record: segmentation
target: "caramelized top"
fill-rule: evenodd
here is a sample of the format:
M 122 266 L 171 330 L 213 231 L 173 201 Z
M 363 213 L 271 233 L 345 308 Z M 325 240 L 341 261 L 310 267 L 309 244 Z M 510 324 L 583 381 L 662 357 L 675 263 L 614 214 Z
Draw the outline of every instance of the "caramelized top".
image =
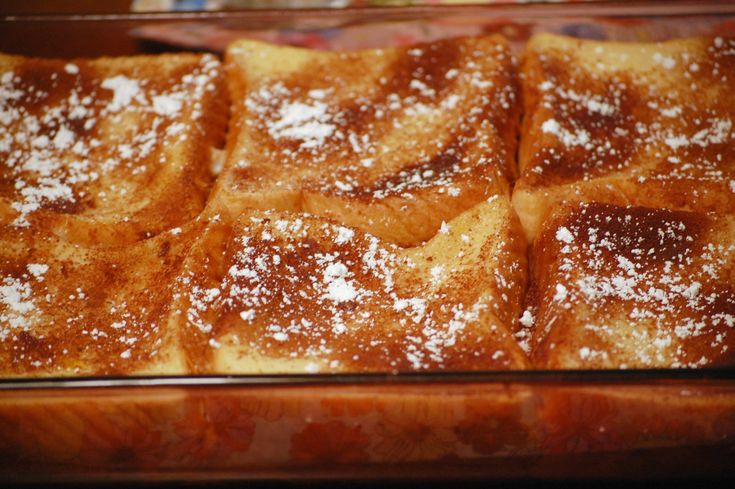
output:
M 21 230 L 0 238 L 0 360 L 4 376 L 131 374 L 149 372 L 182 373 L 182 367 L 169 352 L 172 348 L 166 320 L 171 298 L 171 288 L 187 250 L 196 234 L 196 226 L 178 228 L 137 244 L 116 249 L 87 248 L 67 243 L 46 233 Z
M 733 124 L 735 120 L 735 105 L 728 102 L 735 94 L 735 40 L 722 38 L 680 40 L 657 44 L 632 44 L 583 41 L 548 35 L 537 35 L 529 44 L 524 63 L 525 78 L 524 87 L 526 115 L 521 156 L 522 180 L 524 185 L 545 187 L 583 180 L 622 175 L 635 178 L 637 182 L 690 180 L 715 185 L 735 195 L 735 150 Z
M 175 373 L 454 370 L 528 368 L 527 350 L 539 368 L 686 367 L 732 364 L 735 359 L 735 220 L 730 216 L 596 204 L 566 205 L 555 211 L 531 251 L 534 278 L 523 313 L 527 250 L 507 196 L 517 174 L 514 157 L 519 115 L 515 63 L 502 37 L 451 39 L 412 47 L 344 53 L 321 53 L 242 40 L 227 51 L 233 109 L 225 167 L 202 219 L 198 217 L 210 188 L 209 146 L 220 143 L 226 111 L 219 62 L 209 54 L 66 61 L 0 57 L 0 147 L 0 360 L 6 375 Z M 525 129 L 521 149 L 522 185 L 542 187 L 620 176 L 642 183 L 696 181 L 691 192 L 674 188 L 680 199 L 703 199 L 705 191 L 735 197 L 732 84 L 735 74 L 735 41 L 719 38 L 648 45 L 624 45 L 535 36 L 524 62 Z M 117 240 L 114 230 L 133 222 L 135 236 Z M 109 228 L 77 241 L 76 229 Z
M 214 143 L 209 122 L 219 91 L 221 69 L 219 61 L 211 55 L 166 55 L 157 57 L 109 58 L 65 61 L 0 56 L 0 118 L 5 129 L 0 137 L 0 198 L 7 207 L 0 215 L 14 227 L 29 227 L 38 211 L 78 215 L 116 222 L 145 218 L 138 215 L 155 201 L 158 206 L 152 213 L 181 213 L 175 206 L 188 207 L 187 197 L 167 195 L 158 185 L 165 181 L 173 189 L 180 186 L 175 180 L 188 173 L 187 178 L 195 181 L 203 171 L 208 172 L 207 145 Z M 169 227 L 184 219 L 180 216 L 173 216 Z M 199 188 L 189 188 L 190 193 L 197 193 Z
M 414 47 L 340 53 L 313 52 L 291 48 L 277 48 L 250 41 L 236 43 L 227 51 L 234 70 L 243 70 L 246 93 L 235 93 L 235 103 L 243 112 L 241 116 L 251 119 L 243 124 L 250 128 L 248 142 L 265 151 L 264 161 L 277 158 L 286 166 L 329 167 L 365 169 L 368 174 L 379 172 L 387 163 L 375 162 L 379 158 L 395 159 L 400 156 L 391 154 L 393 144 L 413 154 L 423 154 L 423 158 L 408 163 L 429 163 L 443 149 L 454 146 L 454 154 L 462 140 L 483 136 L 476 134 L 478 125 L 492 132 L 485 137 L 506 137 L 515 125 L 516 85 L 514 63 L 503 38 L 491 37 L 441 41 Z M 264 67 L 251 57 L 285 57 L 296 55 L 307 59 L 294 70 L 277 70 L 270 66 Z M 417 121 L 446 131 L 425 130 L 415 141 L 403 136 L 399 142 L 389 136 L 405 124 L 410 132 Z M 500 140 L 498 146 L 489 148 L 488 158 L 493 157 L 510 177 L 514 174 L 512 159 Z M 250 167 L 258 161 L 233 161 L 234 166 Z M 430 141 L 434 148 L 426 147 Z
M 407 204 L 420 193 L 447 196 L 463 203 L 461 211 L 494 193 L 507 193 L 507 180 L 515 178 L 515 149 L 519 110 L 515 62 L 503 38 L 497 37 L 444 40 L 412 47 L 337 53 L 318 52 L 266 45 L 251 41 L 234 42 L 227 55 L 232 76 L 233 120 L 228 159 L 219 190 L 242 195 L 268 194 L 274 190 L 294 194 L 287 204 L 281 201 L 275 207 L 285 210 L 302 210 L 299 201 L 302 190 L 330 197 L 331 208 L 349 206 L 351 201 L 365 206 L 392 198 Z M 267 208 L 262 199 L 250 197 L 246 205 Z M 350 223 L 375 233 L 365 221 Z M 309 208 L 310 212 L 322 213 L 320 209 Z
M 256 212 L 244 214 L 232 228 L 223 224 L 210 230 L 197 251 L 190 258 L 190 266 L 180 282 L 185 300 L 182 310 L 189 333 L 197 340 L 186 340 L 194 370 L 221 369 L 208 363 L 215 357 L 240 357 L 238 371 L 259 371 L 255 357 L 281 359 L 275 371 L 293 371 L 293 359 L 308 362 L 302 367 L 309 371 L 344 371 L 509 368 L 523 368 L 526 361 L 509 332 L 505 311 L 518 301 L 523 284 L 522 246 L 493 224 L 486 233 L 471 238 L 456 230 L 457 235 L 442 235 L 424 249 L 404 251 L 354 229 L 303 214 Z M 477 216 L 467 216 L 468 223 L 483 224 Z M 492 264 L 481 272 L 472 269 L 485 266 L 483 262 Z M 431 252 L 433 247 L 443 250 L 444 256 Z
M 546 225 L 534 249 L 534 289 L 530 295 L 531 309 L 525 314 L 528 320 L 535 318 L 534 334 L 534 354 L 540 365 L 550 367 L 692 367 L 732 363 L 735 353 L 735 223 L 731 218 L 715 218 L 702 214 L 600 204 L 582 204 L 558 212 Z
M 528 361 L 509 334 L 525 281 L 525 259 L 506 197 L 489 206 L 496 210 L 467 215 L 454 236 L 445 222 L 434 245 L 404 252 L 358 230 L 304 214 L 257 213 L 227 206 L 222 220 L 212 211 L 207 232 L 200 235 L 202 219 L 171 229 L 202 210 L 195 203 L 207 194 L 208 147 L 217 143 L 217 118 L 221 116 L 220 65 L 212 56 L 186 56 L 62 61 L 2 57 L 0 113 L 10 129 L 1 141 L 0 214 L 5 245 L 0 254 L 0 353 L 8 375 L 172 373 L 221 371 L 222 362 L 245 362 L 240 371 L 259 371 L 247 362 L 259 357 L 289 362 L 307 359 L 307 369 L 374 370 L 524 368 Z M 336 198 L 349 197 L 367 206 L 380 199 L 411 199 L 427 190 L 462 203 L 455 207 L 427 198 L 428 217 L 450 209 L 447 219 L 494 193 L 507 191 L 506 177 L 514 176 L 515 128 L 518 116 L 514 62 L 501 38 L 438 42 L 409 49 L 319 55 L 301 52 L 316 69 L 284 72 L 283 67 L 298 60 L 286 49 L 259 46 L 256 53 L 229 53 L 247 70 L 231 76 L 236 99 L 227 170 L 219 185 L 228 193 L 249 185 L 260 198 L 281 187 Z M 136 219 L 142 221 L 137 239 L 118 241 L 114 229 Z M 152 214 L 182 211 L 165 224 Z M 255 67 L 264 52 L 266 66 Z M 113 232 L 96 232 L 105 223 Z

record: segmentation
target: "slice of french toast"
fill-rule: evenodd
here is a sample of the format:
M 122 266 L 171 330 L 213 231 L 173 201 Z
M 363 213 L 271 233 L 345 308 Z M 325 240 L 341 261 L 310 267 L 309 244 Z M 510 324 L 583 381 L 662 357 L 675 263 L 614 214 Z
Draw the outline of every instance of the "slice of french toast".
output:
M 0 137 L 0 223 L 5 229 L 29 227 L 51 230 L 68 241 L 96 245 L 130 243 L 178 226 L 195 217 L 204 207 L 212 182 L 210 153 L 213 147 L 223 147 L 228 113 L 227 97 L 222 64 L 213 55 L 173 54 L 156 56 L 65 60 L 40 59 L 0 55 L 0 116 L 4 130 Z
M 735 217 L 638 207 L 623 207 L 599 203 L 579 203 L 562 206 L 548 219 L 532 249 L 532 278 L 528 298 L 529 307 L 520 320 L 530 330 L 532 357 L 537 368 L 670 368 L 732 365 L 735 361 Z
M 512 336 L 512 327 L 519 316 L 526 279 L 525 244 L 520 226 L 507 198 L 496 196 L 473 207 L 443 226 L 440 232 L 423 246 L 404 249 L 354 228 L 303 213 L 250 210 L 229 223 L 226 218 L 215 219 L 188 256 L 177 292 L 178 301 L 172 308 L 171 329 L 180 330 L 190 372 L 201 373 L 275 373 L 511 369 L 526 369 L 529 361 Z
M 156 374 L 183 374 L 186 365 L 176 331 L 169 330 L 167 321 L 174 284 L 189 249 L 204 227 L 203 221 L 195 220 L 182 227 L 163 232 L 152 238 L 121 247 L 91 247 L 69 242 L 53 234 L 30 228 L 15 229 L 0 237 L 0 377 L 17 377 Z
M 559 203 L 567 201 L 591 201 L 695 211 L 735 212 L 735 105 L 731 101 L 735 95 L 735 39 L 705 38 L 677 40 L 661 43 L 622 43 L 589 41 L 548 34 L 537 34 L 529 41 L 522 64 L 524 115 L 519 155 L 520 177 L 513 191 L 513 202 L 530 241 L 536 237 L 546 217 Z
M 520 114 L 516 65 L 504 37 L 493 36 L 444 40 L 410 47 L 344 52 L 322 52 L 245 40 L 232 43 L 225 56 L 232 102 L 232 112 L 225 167 L 209 201 L 210 212 L 233 215 L 245 208 L 301 211 L 327 217 L 358 228 L 401 246 L 414 246 L 432 237 L 444 222 L 492 195 L 509 195 L 509 183 L 516 175 L 515 151 Z

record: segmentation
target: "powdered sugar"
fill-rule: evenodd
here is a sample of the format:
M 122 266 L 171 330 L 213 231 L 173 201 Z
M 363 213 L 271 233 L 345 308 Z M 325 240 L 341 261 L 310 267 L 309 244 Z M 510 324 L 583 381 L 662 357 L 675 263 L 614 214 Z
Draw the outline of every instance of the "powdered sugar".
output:
M 112 102 L 108 105 L 107 109 L 112 112 L 117 112 L 130 105 L 134 98 L 137 102 L 144 103 L 143 93 L 138 80 L 131 79 L 123 75 L 118 75 L 113 77 L 103 80 L 100 86 L 105 89 L 113 91 L 113 97 Z
M 564 145 L 569 147 L 578 146 L 587 146 L 590 142 L 590 133 L 584 129 L 577 129 L 573 131 L 570 131 L 566 129 L 556 120 L 552 118 L 547 120 L 540 126 L 543 133 L 551 134 L 558 138 Z
M 149 80 L 120 73 L 99 80 L 76 64 L 58 64 L 54 75 L 72 79 L 52 94 L 35 85 L 33 71 L 20 76 L 11 71 L 2 75 L 4 83 L 0 89 L 0 117 L 9 129 L 4 136 L 0 135 L 0 150 L 5 170 L 14 183 L 7 197 L 17 214 L 13 225 L 24 227 L 30 226 L 29 217 L 38 210 L 49 209 L 55 212 L 82 212 L 91 208 L 104 212 L 117 205 L 116 199 L 135 196 L 137 189 L 126 181 L 117 189 L 107 187 L 107 178 L 125 179 L 119 171 L 125 169 L 131 177 L 156 169 L 148 166 L 164 160 L 161 143 L 168 140 L 186 141 L 186 134 L 169 134 L 170 122 L 187 111 L 193 121 L 197 120 L 204 94 L 214 88 L 213 81 L 219 72 L 219 63 L 212 56 L 203 56 L 200 63 L 178 79 L 173 78 L 164 90 L 153 88 Z M 123 120 L 135 130 L 110 130 Z M 182 132 L 197 131 L 195 122 Z M 29 110 L 29 103 L 40 109 Z
M 235 326 L 230 330 L 239 338 L 237 344 L 249 345 L 261 354 L 304 358 L 326 367 L 337 361 L 340 366 L 377 364 L 390 367 L 419 369 L 440 368 L 468 329 L 475 334 L 495 334 L 497 326 L 478 332 L 479 323 L 489 309 L 490 298 L 467 304 L 453 300 L 446 293 L 451 290 L 450 275 L 442 266 L 425 267 L 422 277 L 410 278 L 416 264 L 393 247 L 383 244 L 375 237 L 312 217 L 263 212 L 253 214 L 236 226 L 228 253 L 226 272 L 213 293 L 211 281 L 208 289 L 198 280 L 204 273 L 186 275 L 188 304 L 187 321 L 196 330 L 223 343 L 222 330 L 224 324 L 212 322 L 231 311 L 239 323 L 248 323 L 245 329 Z M 511 356 L 503 347 L 494 349 L 494 361 L 500 364 L 513 361 Z M 364 352 L 368 357 L 357 360 L 345 352 Z M 503 278 L 503 288 L 514 287 Z M 405 356 L 397 359 L 396 348 Z
M 337 236 L 334 242 L 338 245 L 346 244 L 353 238 L 355 233 L 352 229 L 344 227 L 339 227 L 337 231 Z
M 524 310 L 524 311 L 519 321 L 521 325 L 527 328 L 529 328 L 533 327 L 534 323 L 534 317 L 530 310 Z
M 555 289 L 555 294 L 552 299 L 553 301 L 562 303 L 566 300 L 568 295 L 568 291 L 566 287 L 564 285 L 560 284 L 556 284 Z
M 726 43 L 707 45 L 704 40 L 688 47 L 663 50 L 641 46 L 641 56 L 649 56 L 654 69 L 634 67 L 624 71 L 616 68 L 614 57 L 626 55 L 629 48 L 617 47 L 599 54 L 597 68 L 569 62 L 571 53 L 545 51 L 537 57 L 539 70 L 533 69 L 532 78 L 537 81 L 540 99 L 529 119 L 535 121 L 541 134 L 553 136 L 560 142 L 537 145 L 529 166 L 529 177 L 557 175 L 565 184 L 573 180 L 584 181 L 624 174 L 628 186 L 634 179 L 640 184 L 653 180 L 650 185 L 686 180 L 686 185 L 698 186 L 700 182 L 727 182 L 733 175 L 728 163 L 727 148 L 733 141 L 731 105 L 716 102 L 732 95 L 729 70 L 719 59 L 725 57 L 728 50 Z M 708 97 L 692 99 L 692 93 L 712 93 L 711 102 Z
M 325 297 L 330 300 L 338 303 L 352 301 L 358 297 L 358 293 L 352 283 L 345 280 L 350 274 L 346 266 L 340 262 L 335 263 L 331 263 L 324 269 L 323 279 L 327 286 Z
M 560 328 L 578 321 L 558 315 L 568 314 L 599 319 L 603 324 L 588 327 L 585 334 L 570 329 L 564 333 L 590 342 L 580 351 L 579 360 L 593 362 L 612 361 L 607 347 L 598 351 L 591 347 L 601 343 L 615 345 L 616 354 L 628 364 L 695 367 L 711 361 L 727 349 L 726 339 L 735 333 L 723 325 L 735 312 L 735 297 L 728 287 L 727 267 L 735 261 L 735 245 L 726 243 L 714 245 L 705 241 L 717 227 L 715 221 L 706 220 L 702 225 L 691 216 L 646 209 L 627 209 L 599 204 L 583 204 L 564 223 L 552 230 L 560 248 L 552 273 L 557 282 L 550 286 L 553 303 L 542 305 L 536 328 L 544 337 L 553 327 Z M 707 356 L 691 359 L 697 341 L 710 342 L 714 330 L 720 339 L 709 347 Z M 591 304 L 592 312 L 579 315 Z
M 665 136 L 664 141 L 672 150 L 677 150 L 680 148 L 695 145 L 705 148 L 711 145 L 722 144 L 730 140 L 732 128 L 732 120 L 716 118 L 711 120 L 709 125 L 690 136 L 669 133 Z
M 556 239 L 567 244 L 571 244 L 574 240 L 574 237 L 567 227 L 562 226 L 557 229 L 555 235 Z
M 29 273 L 37 279 L 39 280 L 43 280 L 43 275 L 47 273 L 49 268 L 48 265 L 44 264 L 31 263 L 26 266 Z
M 8 322 L 17 326 L 21 324 L 23 315 L 33 311 L 35 307 L 31 299 L 32 290 L 29 283 L 12 277 L 4 277 L 0 289 L 0 302 L 7 307 L 7 313 L 11 314 L 15 314 L 15 322 L 11 319 L 5 318 Z
M 653 54 L 653 59 L 654 63 L 661 65 L 664 69 L 669 70 L 673 69 L 676 65 L 676 62 L 674 58 L 670 56 L 665 56 L 658 52 Z
M 274 73 L 267 77 L 248 73 L 249 63 L 243 58 L 239 67 L 248 81 L 242 104 L 249 114 L 243 128 L 254 145 L 238 148 L 248 165 L 287 166 L 291 168 L 272 185 L 292 189 L 307 186 L 309 192 L 372 200 L 396 199 L 412 204 L 420 191 L 452 197 L 474 199 L 474 194 L 463 190 L 479 178 L 489 183 L 497 177 L 496 169 L 505 170 L 507 153 L 501 149 L 505 141 L 497 132 L 468 129 L 481 125 L 493 125 L 497 113 L 504 113 L 518 104 L 515 86 L 506 83 L 494 84 L 492 79 L 503 79 L 510 68 L 509 55 L 504 48 L 496 50 L 483 44 L 475 49 L 461 49 L 456 60 L 438 77 L 428 72 L 438 61 L 432 48 L 410 61 L 418 67 L 405 80 L 389 76 L 392 64 L 379 59 L 368 67 L 363 81 L 357 83 L 340 68 L 341 63 L 332 58 L 324 58 L 325 66 L 335 65 L 336 69 L 313 76 L 292 79 L 288 73 Z M 429 142 L 419 135 L 433 131 L 443 136 Z M 397 48 L 396 56 L 407 56 L 403 49 Z
M 288 102 L 282 105 L 279 110 L 279 117 L 268 126 L 268 133 L 275 139 L 288 138 L 302 140 L 300 147 L 304 149 L 315 148 L 322 145 L 326 139 L 332 135 L 336 129 L 334 125 L 329 122 L 328 106 L 324 103 L 319 101 L 313 101 L 309 104 L 300 102 Z
M 155 112 L 160 115 L 168 117 L 173 117 L 179 114 L 182 108 L 183 104 L 178 94 L 167 94 L 163 95 L 159 95 L 152 97 L 153 107 Z

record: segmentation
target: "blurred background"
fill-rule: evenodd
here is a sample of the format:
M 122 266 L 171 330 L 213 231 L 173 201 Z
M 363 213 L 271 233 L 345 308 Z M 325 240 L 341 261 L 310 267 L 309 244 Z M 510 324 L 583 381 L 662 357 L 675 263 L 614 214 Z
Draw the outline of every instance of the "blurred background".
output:
M 735 2 L 692 2 L 688 0 L 617 2 L 607 0 L 539 1 L 504 0 L 118 0 L 0 0 L 0 52 L 51 57 L 86 57 L 181 51 L 204 51 L 219 53 L 233 40 L 245 38 L 316 49 L 345 50 L 404 45 L 458 36 L 498 33 L 506 37 L 517 52 L 534 32 L 552 32 L 581 38 L 647 41 L 702 35 L 731 35 L 735 30 Z M 358 10 L 343 7 L 367 7 Z M 401 7 L 424 6 L 416 9 Z
M 397 6 L 443 4 L 454 4 L 535 3 L 521 0 L 107 0 L 103 1 L 95 0 L 2 0 L 0 4 L 0 14 L 86 13 L 102 14 L 107 13 L 177 11 L 258 9 L 293 8 L 339 8 L 353 6 Z M 574 0 L 578 1 L 596 1 L 594 0 Z

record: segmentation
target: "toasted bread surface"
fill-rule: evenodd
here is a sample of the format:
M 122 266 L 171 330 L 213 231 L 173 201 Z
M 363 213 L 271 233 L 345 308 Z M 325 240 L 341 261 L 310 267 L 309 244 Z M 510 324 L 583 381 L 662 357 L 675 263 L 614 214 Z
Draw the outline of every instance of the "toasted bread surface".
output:
M 130 243 L 178 226 L 195 217 L 203 209 L 211 184 L 210 149 L 223 144 L 228 111 L 223 72 L 219 61 L 212 55 L 177 54 L 172 55 L 66 60 L 39 59 L 0 55 L 0 112 L 5 130 L 0 142 L 0 224 L 12 228 L 33 227 L 51 230 L 68 241 L 94 245 Z
M 432 237 L 444 222 L 492 195 L 509 195 L 509 183 L 516 175 L 515 150 L 520 113 L 515 63 L 504 39 L 498 36 L 446 40 L 410 47 L 347 52 L 326 52 L 274 46 L 254 41 L 237 41 L 228 48 L 226 59 L 233 106 L 225 168 L 209 202 L 212 213 L 236 212 L 248 208 L 301 211 L 332 218 L 403 246 L 414 246 Z
M 189 248 L 201 231 L 202 225 L 196 220 L 183 227 L 164 232 L 153 238 L 122 247 L 93 247 L 70 243 L 51 233 L 25 228 L 0 236 L 0 376 L 7 377 L 156 374 L 182 374 L 186 365 L 175 331 L 168 329 L 167 320 L 172 299 L 173 285 Z
M 483 202 L 460 215 L 424 246 L 402 249 L 366 233 L 323 218 L 290 212 L 246 211 L 235 222 L 214 221 L 188 257 L 172 321 L 179 324 L 191 371 L 259 373 L 366 371 L 525 369 L 529 362 L 512 337 L 511 328 L 518 315 L 526 278 L 524 243 L 520 227 L 507 199 L 498 197 L 491 202 Z
M 695 211 L 735 212 L 735 150 L 734 137 L 735 105 L 729 102 L 735 95 L 735 40 L 717 37 L 677 40 L 661 43 L 620 43 L 583 40 L 539 33 L 528 42 L 522 65 L 524 110 L 519 157 L 521 175 L 514 189 L 513 202 L 530 240 L 536 237 L 546 217 L 560 202 L 591 201 Z
M 516 143 L 520 114 L 515 63 L 502 36 L 460 38 L 402 48 L 328 53 L 239 40 L 228 49 L 225 61 L 232 108 L 221 174 L 213 184 L 218 148 L 223 145 L 228 111 L 221 65 L 208 54 L 64 61 L 0 56 L 0 118 L 9 129 L 0 139 L 0 377 L 91 375 L 344 372 L 598 368 L 653 368 L 720 366 L 735 364 L 735 109 L 728 101 L 735 77 L 735 40 L 692 39 L 655 44 L 599 43 L 543 34 L 530 40 L 523 63 L 523 119 L 519 149 Z M 531 286 L 527 293 L 527 251 L 531 262 Z
M 732 365 L 735 359 L 735 218 L 698 213 L 593 203 L 567 204 L 557 210 L 547 222 L 533 247 L 532 280 L 524 324 L 531 329 L 532 358 L 538 368 L 664 368 Z

